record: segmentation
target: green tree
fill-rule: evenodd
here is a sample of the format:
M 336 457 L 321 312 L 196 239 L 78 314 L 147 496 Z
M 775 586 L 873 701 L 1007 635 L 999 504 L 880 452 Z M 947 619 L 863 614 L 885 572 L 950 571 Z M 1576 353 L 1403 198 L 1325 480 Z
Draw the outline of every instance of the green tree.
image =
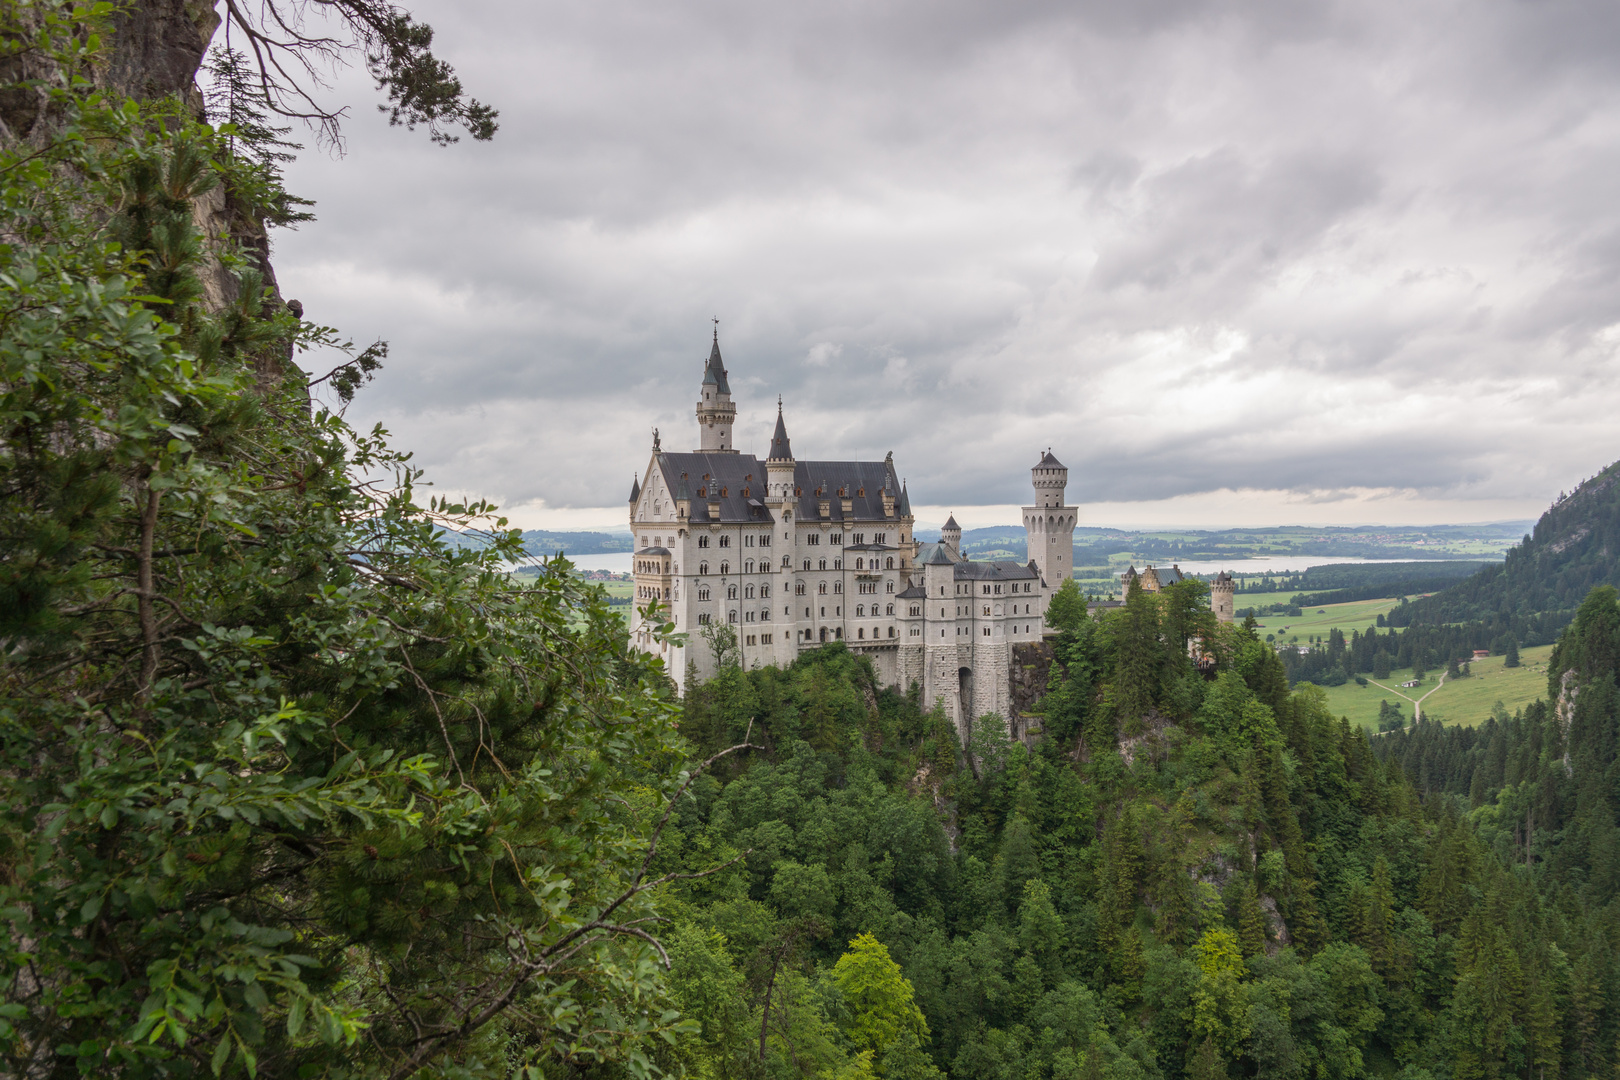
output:
M 203 244 L 195 204 L 212 191 L 273 190 L 275 178 L 176 102 L 129 102 L 92 92 L 112 12 L 43 3 L 18 27 L 31 63 L 54 63 L 56 77 L 4 92 L 47 95 L 50 117 L 31 142 L 0 145 L 0 275 L 0 639 L 0 819 L 5 837 L 0 902 L 12 941 L 30 944 L 1 958 L 4 1072 L 21 1076 L 48 1059 L 84 1075 L 319 1074 L 503 1075 L 529 1064 L 635 1060 L 646 1040 L 674 1026 L 660 999 L 661 945 L 651 936 L 657 825 L 683 783 L 673 707 L 662 666 L 625 651 L 624 629 L 601 595 L 554 562 L 524 586 L 503 572 L 522 553 L 517 534 L 486 505 L 417 500 L 419 472 L 376 431 L 361 434 L 310 403 L 291 354 L 341 341 L 299 320 L 266 289 L 255 252 Z M 440 534 L 482 527 L 487 547 L 453 551 Z M 236 298 L 208 300 L 203 277 L 229 279 Z
M 870 934 L 861 934 L 850 942 L 850 946 L 833 967 L 830 978 L 840 992 L 849 1014 L 844 1031 L 858 1051 L 873 1053 L 876 1073 L 885 1077 L 926 1067 L 917 1059 L 930 1034 L 927 1023 L 914 1001 L 914 989 L 890 955 L 887 947 Z M 894 1068 L 904 1063 L 905 1069 Z
M 1071 578 L 1061 584 L 1048 603 L 1045 619 L 1047 626 L 1063 632 L 1075 632 L 1087 617 L 1088 605 L 1079 588 L 1078 582 Z

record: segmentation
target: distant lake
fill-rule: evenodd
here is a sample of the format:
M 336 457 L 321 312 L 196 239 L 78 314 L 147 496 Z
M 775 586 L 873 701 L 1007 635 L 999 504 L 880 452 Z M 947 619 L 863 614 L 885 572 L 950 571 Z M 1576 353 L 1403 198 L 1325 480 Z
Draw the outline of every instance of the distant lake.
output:
M 580 571 L 604 571 L 616 573 L 626 573 L 631 572 L 633 553 L 629 552 L 567 556 L 570 562 Z
M 1475 561 L 1480 562 L 1501 561 L 1485 556 L 1456 559 L 1429 559 L 1417 558 L 1395 559 L 1377 559 L 1356 557 L 1306 556 L 1279 556 L 1235 558 L 1222 561 L 1185 561 L 1176 563 L 1184 573 L 1203 575 L 1217 573 L 1223 570 L 1236 574 L 1289 573 L 1302 572 L 1316 566 L 1328 565 L 1405 563 L 1409 562 L 1438 563 Z M 1161 560 L 1153 565 L 1169 565 L 1175 560 Z
M 1352 557 L 1294 556 L 1239 558 L 1222 561 L 1186 561 L 1178 563 L 1183 572 L 1194 574 L 1213 574 L 1223 570 L 1235 573 L 1255 574 L 1268 572 L 1283 573 L 1300 572 L 1319 565 L 1417 562 L 1494 561 L 1486 557 L 1469 560 L 1435 559 L 1373 559 Z M 576 569 L 584 571 L 604 571 L 627 574 L 632 568 L 632 552 L 569 556 Z M 1170 560 L 1163 560 L 1158 565 L 1169 565 Z

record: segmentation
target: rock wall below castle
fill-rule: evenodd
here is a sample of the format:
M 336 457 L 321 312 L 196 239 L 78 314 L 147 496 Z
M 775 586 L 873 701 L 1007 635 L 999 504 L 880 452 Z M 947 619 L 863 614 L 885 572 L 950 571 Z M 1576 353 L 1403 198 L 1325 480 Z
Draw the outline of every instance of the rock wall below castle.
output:
M 1041 727 L 1039 718 L 1030 716 L 1029 712 L 1046 692 L 1054 657 L 1052 645 L 1047 641 L 1015 644 L 1011 650 L 1008 681 L 1010 702 L 1009 725 L 1010 733 L 1027 744 L 1040 734 Z

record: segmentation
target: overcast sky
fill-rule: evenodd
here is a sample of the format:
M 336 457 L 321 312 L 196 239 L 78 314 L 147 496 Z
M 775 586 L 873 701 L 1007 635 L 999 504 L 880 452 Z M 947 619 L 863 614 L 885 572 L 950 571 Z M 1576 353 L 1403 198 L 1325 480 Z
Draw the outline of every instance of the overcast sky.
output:
M 923 518 L 951 508 L 966 525 L 1014 522 L 1039 451 L 1048 446 L 1071 468 L 1069 494 L 1089 524 L 1242 524 L 1484 521 L 1537 515 L 1556 494 L 1620 456 L 1620 4 L 1607 0 L 1203 3 L 1199 0 L 688 2 L 437 0 L 413 3 L 472 94 L 502 111 L 496 141 L 441 149 L 378 118 L 365 79 L 345 78 L 333 93 L 354 105 L 346 157 L 307 152 L 289 171 L 292 189 L 317 201 L 318 222 L 278 235 L 275 261 L 285 294 L 305 301 L 307 318 L 393 343 L 388 367 L 349 410 L 355 422 L 384 422 L 443 490 L 493 497 L 523 526 L 574 527 L 621 522 L 632 476 L 645 468 L 654 425 L 670 449 L 696 445 L 693 406 L 715 316 L 739 414 L 737 448 L 764 451 L 780 394 L 800 458 L 880 458 L 891 449 Z

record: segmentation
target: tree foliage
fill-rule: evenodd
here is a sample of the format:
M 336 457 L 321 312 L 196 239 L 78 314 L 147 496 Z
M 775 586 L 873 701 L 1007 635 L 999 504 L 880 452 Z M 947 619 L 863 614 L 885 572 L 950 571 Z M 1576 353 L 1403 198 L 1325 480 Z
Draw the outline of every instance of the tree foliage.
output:
M 44 8 L 27 45 L 61 73 L 48 89 L 57 123 L 45 141 L 0 147 L 0 538 L 0 912 L 7 924 L 0 1045 L 8 1075 L 196 1076 L 207 1073 L 357 1076 L 508 1075 L 514 1067 L 602 1064 L 646 1074 L 649 1040 L 677 1022 L 661 998 L 649 837 L 681 781 L 674 706 L 659 666 L 625 655 L 623 627 L 600 596 L 553 563 L 529 586 L 514 585 L 500 564 L 520 554 L 517 535 L 483 505 L 420 499 L 420 474 L 380 431 L 358 432 L 310 405 L 299 373 L 265 385 L 256 360 L 330 342 L 330 332 L 301 322 L 266 289 L 254 258 L 199 233 L 195 203 L 211 190 L 274 191 L 272 164 L 241 150 L 242 130 L 197 124 L 178 103 L 118 101 L 94 92 L 88 79 L 110 9 Z M 209 301 L 200 276 L 210 264 L 236 276 L 238 300 Z M 485 523 L 489 547 L 452 551 L 436 535 Z

